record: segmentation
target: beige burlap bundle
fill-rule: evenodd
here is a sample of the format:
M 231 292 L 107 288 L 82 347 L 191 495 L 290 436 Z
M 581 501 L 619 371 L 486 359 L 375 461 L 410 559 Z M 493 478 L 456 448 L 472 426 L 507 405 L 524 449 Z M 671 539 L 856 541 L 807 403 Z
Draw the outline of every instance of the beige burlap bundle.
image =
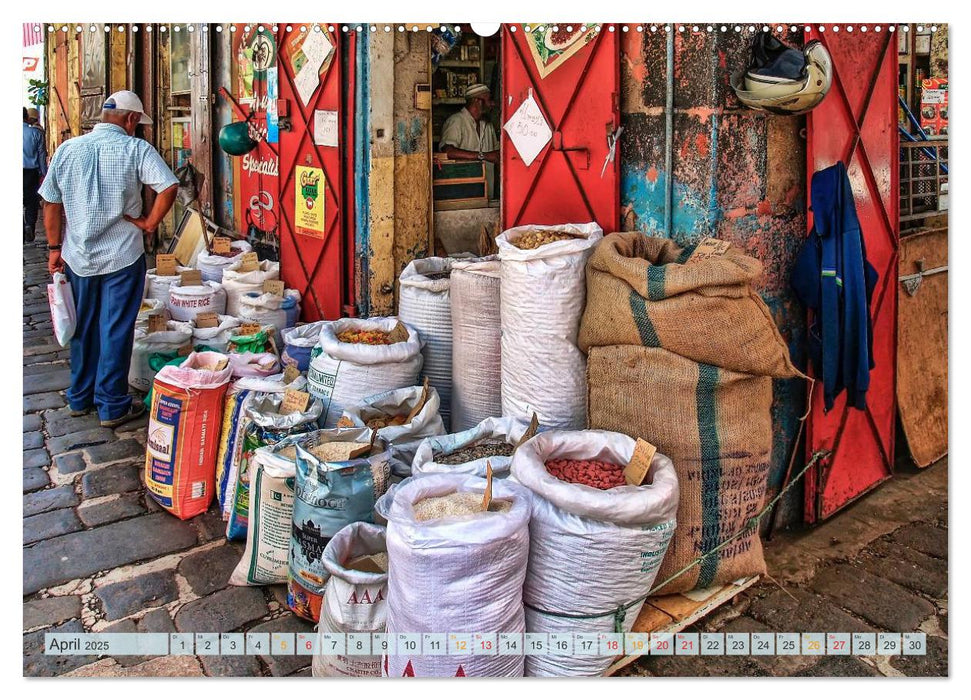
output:
M 608 235 L 597 247 L 587 266 L 587 304 L 579 330 L 580 347 L 588 352 L 588 427 L 616 431 L 647 440 L 674 461 L 681 492 L 675 533 L 656 580 L 658 585 L 721 543 L 745 531 L 747 521 L 762 508 L 771 462 L 772 436 L 772 378 L 801 376 L 792 364 L 784 342 L 765 305 L 751 286 L 761 272 L 761 264 L 732 246 L 718 256 L 687 262 L 694 247 L 682 249 L 669 240 L 650 238 L 635 232 Z M 757 528 L 688 569 L 658 592 L 668 594 L 717 585 L 766 571 Z

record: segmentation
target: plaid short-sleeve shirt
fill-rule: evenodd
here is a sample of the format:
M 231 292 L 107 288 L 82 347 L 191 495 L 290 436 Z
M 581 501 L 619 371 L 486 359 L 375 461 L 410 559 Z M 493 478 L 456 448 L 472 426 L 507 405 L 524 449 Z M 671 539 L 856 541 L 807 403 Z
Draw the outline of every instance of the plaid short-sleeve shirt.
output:
M 144 253 L 143 231 L 122 217 L 126 214 L 136 218 L 142 213 L 141 188 L 146 184 L 159 193 L 179 182 L 157 151 L 145 140 L 127 135 L 121 126 L 101 122 L 89 133 L 66 141 L 55 152 L 39 194 L 45 201 L 63 204 L 66 221 L 66 231 L 62 245 L 62 257 L 74 273 L 85 277 L 112 273 L 131 265 Z

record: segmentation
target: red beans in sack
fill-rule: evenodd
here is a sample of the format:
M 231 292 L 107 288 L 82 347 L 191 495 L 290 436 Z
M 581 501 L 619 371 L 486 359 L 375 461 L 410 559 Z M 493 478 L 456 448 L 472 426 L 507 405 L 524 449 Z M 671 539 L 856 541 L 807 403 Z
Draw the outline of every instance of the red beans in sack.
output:
M 561 480 L 571 483 L 580 484 L 603 490 L 625 485 L 625 481 L 622 466 L 599 460 L 549 459 L 545 463 L 548 473 Z

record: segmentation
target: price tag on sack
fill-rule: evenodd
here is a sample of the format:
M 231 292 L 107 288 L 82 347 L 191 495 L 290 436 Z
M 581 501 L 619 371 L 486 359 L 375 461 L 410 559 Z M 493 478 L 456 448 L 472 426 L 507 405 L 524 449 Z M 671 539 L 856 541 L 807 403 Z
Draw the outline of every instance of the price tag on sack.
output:
M 389 333 L 389 344 L 393 344 L 407 341 L 409 337 L 408 331 L 405 325 L 400 320 Z
M 226 255 L 231 254 L 231 239 L 224 236 L 218 236 L 213 239 L 212 253 L 219 255 Z
M 263 292 L 282 297 L 284 294 L 285 285 L 283 280 L 265 280 L 262 287 Z
M 528 427 L 514 449 L 517 449 L 527 441 L 536 435 L 538 431 L 539 423 L 537 414 L 534 412 Z
M 185 357 L 192 353 L 193 349 L 193 344 L 191 340 L 181 346 L 180 346 L 177 352 L 178 356 Z
M 635 449 L 630 461 L 625 467 L 623 471 L 626 483 L 629 485 L 639 486 L 643 483 L 649 471 L 653 457 L 657 451 L 656 447 L 650 443 L 642 439 L 638 438 L 635 445 Z
M 261 328 L 260 324 L 254 323 L 243 323 L 239 328 L 237 334 L 239 336 L 247 336 L 254 335 L 260 332 Z
M 259 261 L 257 253 L 253 251 L 245 253 L 241 257 L 238 269 L 239 272 L 251 272 L 259 269 Z
M 697 245 L 695 249 L 689 257 L 685 264 L 689 264 L 698 261 L 705 260 L 723 255 L 729 249 L 731 244 L 727 241 L 720 240 L 710 237 L 706 237 Z
M 310 394 L 292 389 L 286 389 L 280 409 L 280 414 L 287 415 L 296 412 L 301 412 L 305 411 L 310 399 Z
M 290 384 L 298 378 L 301 374 L 297 366 L 292 364 L 288 364 L 285 369 L 283 375 L 283 384 Z
M 429 381 L 427 375 L 424 379 L 422 392 L 420 396 L 419 400 L 406 417 L 404 424 L 410 424 L 416 416 L 420 413 L 428 399 L 429 391 Z
M 175 276 L 177 268 L 176 256 L 173 254 L 158 254 L 156 257 L 156 275 L 161 276 Z
M 218 316 L 215 312 L 202 312 L 197 315 L 195 320 L 196 324 L 196 328 L 204 329 L 205 328 L 213 328 L 218 327 L 219 323 Z
M 180 286 L 184 287 L 195 286 L 202 286 L 202 280 L 201 271 L 196 269 L 183 271 L 181 274 L 180 281 Z
M 492 497 L 493 475 L 493 470 L 491 466 L 491 462 L 487 460 L 486 490 L 483 497 L 482 508 L 483 511 L 488 511 L 491 505 Z
M 148 332 L 151 333 L 163 332 L 168 330 L 166 317 L 162 314 L 151 314 L 148 319 Z

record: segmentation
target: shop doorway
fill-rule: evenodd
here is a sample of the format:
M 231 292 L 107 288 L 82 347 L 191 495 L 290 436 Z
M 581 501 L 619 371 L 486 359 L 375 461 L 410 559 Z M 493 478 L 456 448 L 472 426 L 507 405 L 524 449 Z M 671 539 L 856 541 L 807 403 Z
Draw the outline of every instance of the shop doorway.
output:
M 436 31 L 430 44 L 431 78 L 432 182 L 432 205 L 436 252 L 451 254 L 466 252 L 481 254 L 488 252 L 485 248 L 499 232 L 501 185 L 499 159 L 501 96 L 500 33 L 485 37 L 475 34 L 470 25 L 456 25 L 460 31 Z M 490 99 L 484 100 L 483 92 L 486 87 Z M 471 88 L 476 95 L 467 97 Z

